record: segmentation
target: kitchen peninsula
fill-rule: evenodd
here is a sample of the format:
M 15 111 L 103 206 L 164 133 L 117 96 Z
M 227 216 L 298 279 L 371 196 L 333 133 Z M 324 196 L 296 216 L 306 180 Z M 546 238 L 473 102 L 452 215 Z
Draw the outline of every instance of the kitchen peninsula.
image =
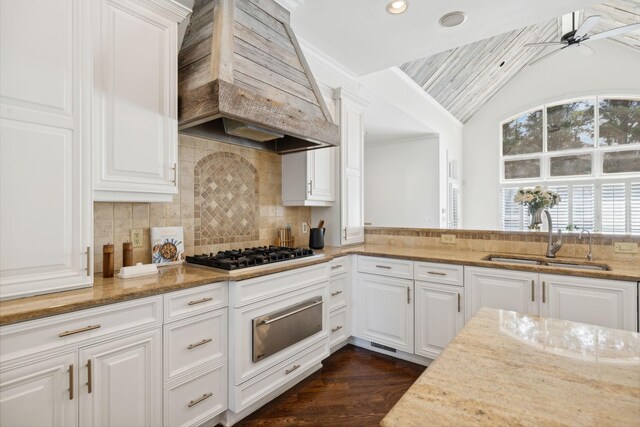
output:
M 430 425 L 489 425 L 496 426 L 519 425 L 527 426 L 556 425 L 636 425 L 640 417 L 640 334 L 579 323 L 520 314 L 515 312 L 482 308 L 406 393 L 381 423 L 382 427 Z

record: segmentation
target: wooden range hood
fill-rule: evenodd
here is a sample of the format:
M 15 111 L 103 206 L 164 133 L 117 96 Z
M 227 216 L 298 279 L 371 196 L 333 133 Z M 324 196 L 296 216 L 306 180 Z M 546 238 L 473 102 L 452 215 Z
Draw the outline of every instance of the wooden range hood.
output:
M 195 0 L 192 16 L 179 55 L 178 117 L 180 133 L 281 153 L 293 152 L 338 145 L 340 139 L 339 128 L 334 123 L 289 23 L 289 12 L 272 0 Z

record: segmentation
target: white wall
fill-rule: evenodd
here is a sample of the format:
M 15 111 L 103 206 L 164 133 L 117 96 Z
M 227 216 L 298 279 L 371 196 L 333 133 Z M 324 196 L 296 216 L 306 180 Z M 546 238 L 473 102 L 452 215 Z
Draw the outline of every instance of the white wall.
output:
M 458 175 L 460 180 L 464 179 L 463 158 L 462 152 L 463 140 L 463 126 L 456 118 L 439 104 L 397 67 L 387 69 L 364 76 L 358 79 L 366 88 L 404 111 L 430 128 L 438 134 L 440 148 L 439 159 L 439 182 L 443 183 L 439 188 L 439 206 L 445 208 L 447 204 L 447 173 L 446 162 L 448 153 L 449 158 L 457 160 L 459 171 Z M 447 214 L 441 210 L 439 221 L 440 227 L 445 227 L 447 222 Z M 463 219 L 462 225 L 466 227 Z M 367 214 L 365 209 L 365 218 Z
M 413 141 L 393 141 L 382 143 L 368 143 L 365 137 L 364 166 L 364 195 L 365 205 L 364 209 L 365 223 L 376 226 L 405 227 L 419 227 L 428 228 L 439 227 L 439 146 L 437 136 Z
M 465 124 L 463 132 L 463 189 L 462 194 L 464 217 L 464 229 L 499 229 L 499 122 L 520 112 L 553 101 L 586 95 L 617 94 L 640 94 L 640 52 L 609 41 L 595 41 L 589 44 L 597 51 L 593 56 L 584 57 L 575 49 L 568 49 L 525 69 L 506 85 Z

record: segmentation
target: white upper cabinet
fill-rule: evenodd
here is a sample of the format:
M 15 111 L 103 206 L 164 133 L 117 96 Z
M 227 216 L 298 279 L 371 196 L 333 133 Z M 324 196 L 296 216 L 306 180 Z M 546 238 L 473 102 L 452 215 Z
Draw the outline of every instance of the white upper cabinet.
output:
M 284 206 L 331 206 L 335 200 L 335 180 L 336 148 L 330 147 L 298 153 L 287 154 L 282 156 L 282 200 Z
M 189 11 L 175 2 L 167 0 L 92 0 L 94 8 L 93 17 L 93 57 L 94 73 L 93 114 L 95 126 L 93 134 L 94 148 L 94 199 L 101 201 L 171 201 L 173 194 L 177 193 L 178 166 L 177 101 L 177 22 L 183 20 Z
M 544 297 L 542 301 L 540 315 L 544 317 L 549 317 L 620 329 L 637 331 L 637 283 L 629 282 L 544 274 L 540 274 L 540 280 L 544 293 Z
M 13 298 L 86 286 L 92 283 L 91 267 L 92 257 L 89 251 L 92 240 L 91 160 L 89 103 L 91 89 L 90 54 L 90 12 L 88 2 L 81 0 L 38 0 L 28 1 L 0 0 L 0 201 L 0 298 Z
M 367 105 L 363 100 L 340 88 L 335 94 L 337 102 L 339 122 L 341 130 L 341 188 L 341 244 L 347 244 L 360 243 L 364 241 L 364 225 L 363 176 L 364 134 L 364 111 Z

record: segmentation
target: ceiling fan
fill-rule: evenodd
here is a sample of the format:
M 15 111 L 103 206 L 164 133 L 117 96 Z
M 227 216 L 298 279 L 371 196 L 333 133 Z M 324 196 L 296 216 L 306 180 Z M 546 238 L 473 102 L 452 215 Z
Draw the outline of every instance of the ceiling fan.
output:
M 527 65 L 533 65 L 564 49 L 571 47 L 579 48 L 582 54 L 586 55 L 590 55 L 594 53 L 593 49 L 587 45 L 582 43 L 591 40 L 597 40 L 621 35 L 636 30 L 640 30 L 640 23 L 632 24 L 616 28 L 595 34 L 589 36 L 589 31 L 600 21 L 601 17 L 597 15 L 588 17 L 584 20 L 580 26 L 576 29 L 577 13 L 573 12 L 571 18 L 571 30 L 562 35 L 561 41 L 525 44 L 524 47 L 538 47 L 561 46 L 560 48 L 552 51 L 532 61 Z

